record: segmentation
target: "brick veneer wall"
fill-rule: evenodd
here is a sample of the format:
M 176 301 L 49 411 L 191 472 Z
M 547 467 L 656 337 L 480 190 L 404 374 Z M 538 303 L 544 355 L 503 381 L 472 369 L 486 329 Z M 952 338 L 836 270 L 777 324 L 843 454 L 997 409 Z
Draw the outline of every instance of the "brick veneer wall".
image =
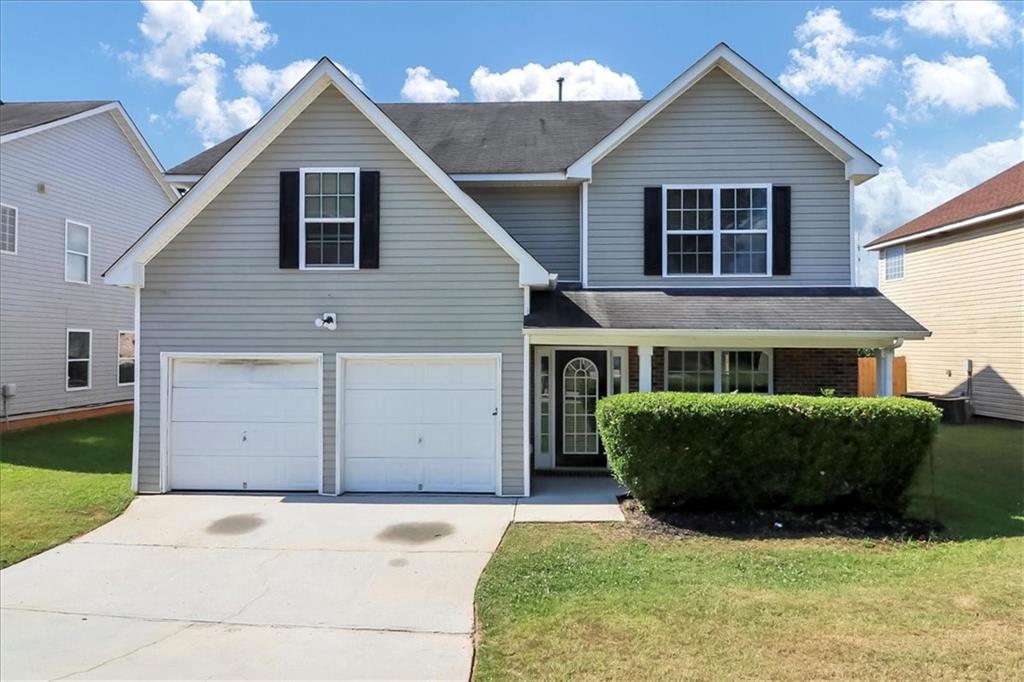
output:
M 652 391 L 661 391 L 665 390 L 665 374 L 664 370 L 665 366 L 665 349 L 662 347 L 654 347 L 652 359 Z M 630 392 L 639 392 L 639 359 L 637 347 L 628 347 L 628 354 L 629 371 L 628 384 Z
M 839 396 L 856 396 L 858 392 L 858 358 L 856 349 L 811 349 L 775 348 L 774 353 L 774 393 L 779 394 L 795 394 L 820 395 L 821 388 L 834 388 Z
M 628 365 L 628 388 L 629 392 L 638 392 L 639 388 L 639 375 L 638 366 L 639 362 L 638 358 L 637 347 L 629 347 L 627 351 Z

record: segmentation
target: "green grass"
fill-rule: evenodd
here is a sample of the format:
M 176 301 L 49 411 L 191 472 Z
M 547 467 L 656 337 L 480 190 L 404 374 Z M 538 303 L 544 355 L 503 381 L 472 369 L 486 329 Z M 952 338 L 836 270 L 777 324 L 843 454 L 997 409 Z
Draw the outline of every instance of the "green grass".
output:
M 935 451 L 936 508 L 952 539 L 929 543 L 820 538 L 773 540 L 740 540 L 721 537 L 666 538 L 643 535 L 627 524 L 513 524 L 477 586 L 478 642 L 475 679 L 634 679 L 1021 679 L 1024 675 L 1024 539 L 1021 535 L 1022 428 L 980 424 L 967 427 L 942 427 Z M 930 515 L 933 508 L 927 464 L 914 489 L 912 511 Z
M 0 435 L 0 567 L 5 567 L 78 536 L 121 514 L 132 498 L 130 486 L 132 415 L 127 414 L 54 424 Z

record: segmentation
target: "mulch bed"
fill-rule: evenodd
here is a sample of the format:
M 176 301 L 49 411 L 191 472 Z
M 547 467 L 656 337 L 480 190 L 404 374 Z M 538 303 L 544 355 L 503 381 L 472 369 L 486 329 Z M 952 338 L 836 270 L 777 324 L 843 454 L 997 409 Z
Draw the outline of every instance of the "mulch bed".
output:
M 942 525 L 934 521 L 908 518 L 892 513 L 869 511 L 831 511 L 821 512 L 763 511 L 680 510 L 645 512 L 635 500 L 627 496 L 619 500 L 628 525 L 637 531 L 648 535 L 685 537 L 703 535 L 744 538 L 786 538 L 831 537 L 907 540 L 938 540 Z

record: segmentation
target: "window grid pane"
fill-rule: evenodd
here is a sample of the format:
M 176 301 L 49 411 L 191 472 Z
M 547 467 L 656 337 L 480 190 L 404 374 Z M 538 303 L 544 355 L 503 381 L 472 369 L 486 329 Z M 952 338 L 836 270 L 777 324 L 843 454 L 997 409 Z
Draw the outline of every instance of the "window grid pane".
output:
M 6 206 L 0 206 L 0 251 L 15 253 L 16 245 L 16 220 L 17 212 L 15 208 Z
M 769 360 L 767 352 L 757 351 L 723 351 L 722 356 L 722 392 L 757 393 L 767 393 L 769 385 Z
M 67 335 L 66 384 L 67 389 L 89 388 L 89 379 L 91 359 L 91 333 L 87 331 L 68 331 Z
M 699 392 L 714 392 L 714 351 L 669 351 L 667 365 L 666 388 L 670 391 Z
M 355 246 L 354 225 L 349 223 L 306 223 L 306 256 L 305 261 L 307 266 L 354 266 L 354 252 Z
M 118 384 L 129 384 L 134 383 L 135 357 L 135 334 L 132 332 L 119 332 L 118 339 Z
M 885 280 L 896 280 L 904 278 L 904 265 L 905 247 L 901 246 L 891 247 L 886 249 L 884 254 L 885 268 Z
M 722 274 L 767 274 L 767 249 L 768 207 L 767 190 L 763 188 L 722 188 L 720 198 L 721 251 L 720 258 L 720 269 Z
M 355 172 L 312 171 L 304 173 L 304 193 L 303 216 L 305 223 L 305 242 L 304 247 L 305 267 L 355 267 L 355 245 L 356 183 Z

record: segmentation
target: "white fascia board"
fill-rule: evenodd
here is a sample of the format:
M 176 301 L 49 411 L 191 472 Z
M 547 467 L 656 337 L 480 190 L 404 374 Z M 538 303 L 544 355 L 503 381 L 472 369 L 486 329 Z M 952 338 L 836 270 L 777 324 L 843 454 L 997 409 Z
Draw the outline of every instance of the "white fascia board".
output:
M 373 102 L 327 58 L 323 58 L 223 157 L 138 241 L 111 266 L 105 277 L 106 281 L 122 283 L 131 278 L 131 283 L 138 285 L 127 264 L 131 262 L 146 264 L 204 208 L 318 96 L 332 84 L 397 147 L 504 250 L 519 264 L 520 286 L 549 286 L 551 275 L 488 214 L 474 201 Z
M 955 222 L 903 237 L 891 239 L 864 248 L 868 251 L 876 251 L 889 247 L 946 233 L 952 231 L 1011 216 L 1020 213 L 1024 213 L 1024 204 L 1018 204 L 1007 208 Z
M 578 183 L 578 180 L 568 178 L 564 171 L 555 172 L 525 173 L 487 173 L 475 174 L 471 173 L 457 174 L 451 174 L 451 178 L 456 182 L 473 183 L 492 183 L 496 184 L 513 183 Z
M 715 67 L 721 68 L 751 92 L 808 135 L 845 164 L 846 178 L 858 184 L 878 173 L 880 164 L 830 126 L 724 43 L 720 43 L 690 67 L 569 167 L 566 174 L 571 178 L 591 179 L 593 166 L 690 88 Z
M 894 339 L 923 339 L 930 336 L 930 332 L 918 330 L 903 331 L 897 330 L 838 331 L 802 330 L 716 330 L 648 329 L 524 328 L 523 335 L 528 335 L 533 345 L 585 345 L 590 344 L 626 346 L 634 345 L 716 347 L 762 347 L 847 348 L 878 347 L 893 343 Z

